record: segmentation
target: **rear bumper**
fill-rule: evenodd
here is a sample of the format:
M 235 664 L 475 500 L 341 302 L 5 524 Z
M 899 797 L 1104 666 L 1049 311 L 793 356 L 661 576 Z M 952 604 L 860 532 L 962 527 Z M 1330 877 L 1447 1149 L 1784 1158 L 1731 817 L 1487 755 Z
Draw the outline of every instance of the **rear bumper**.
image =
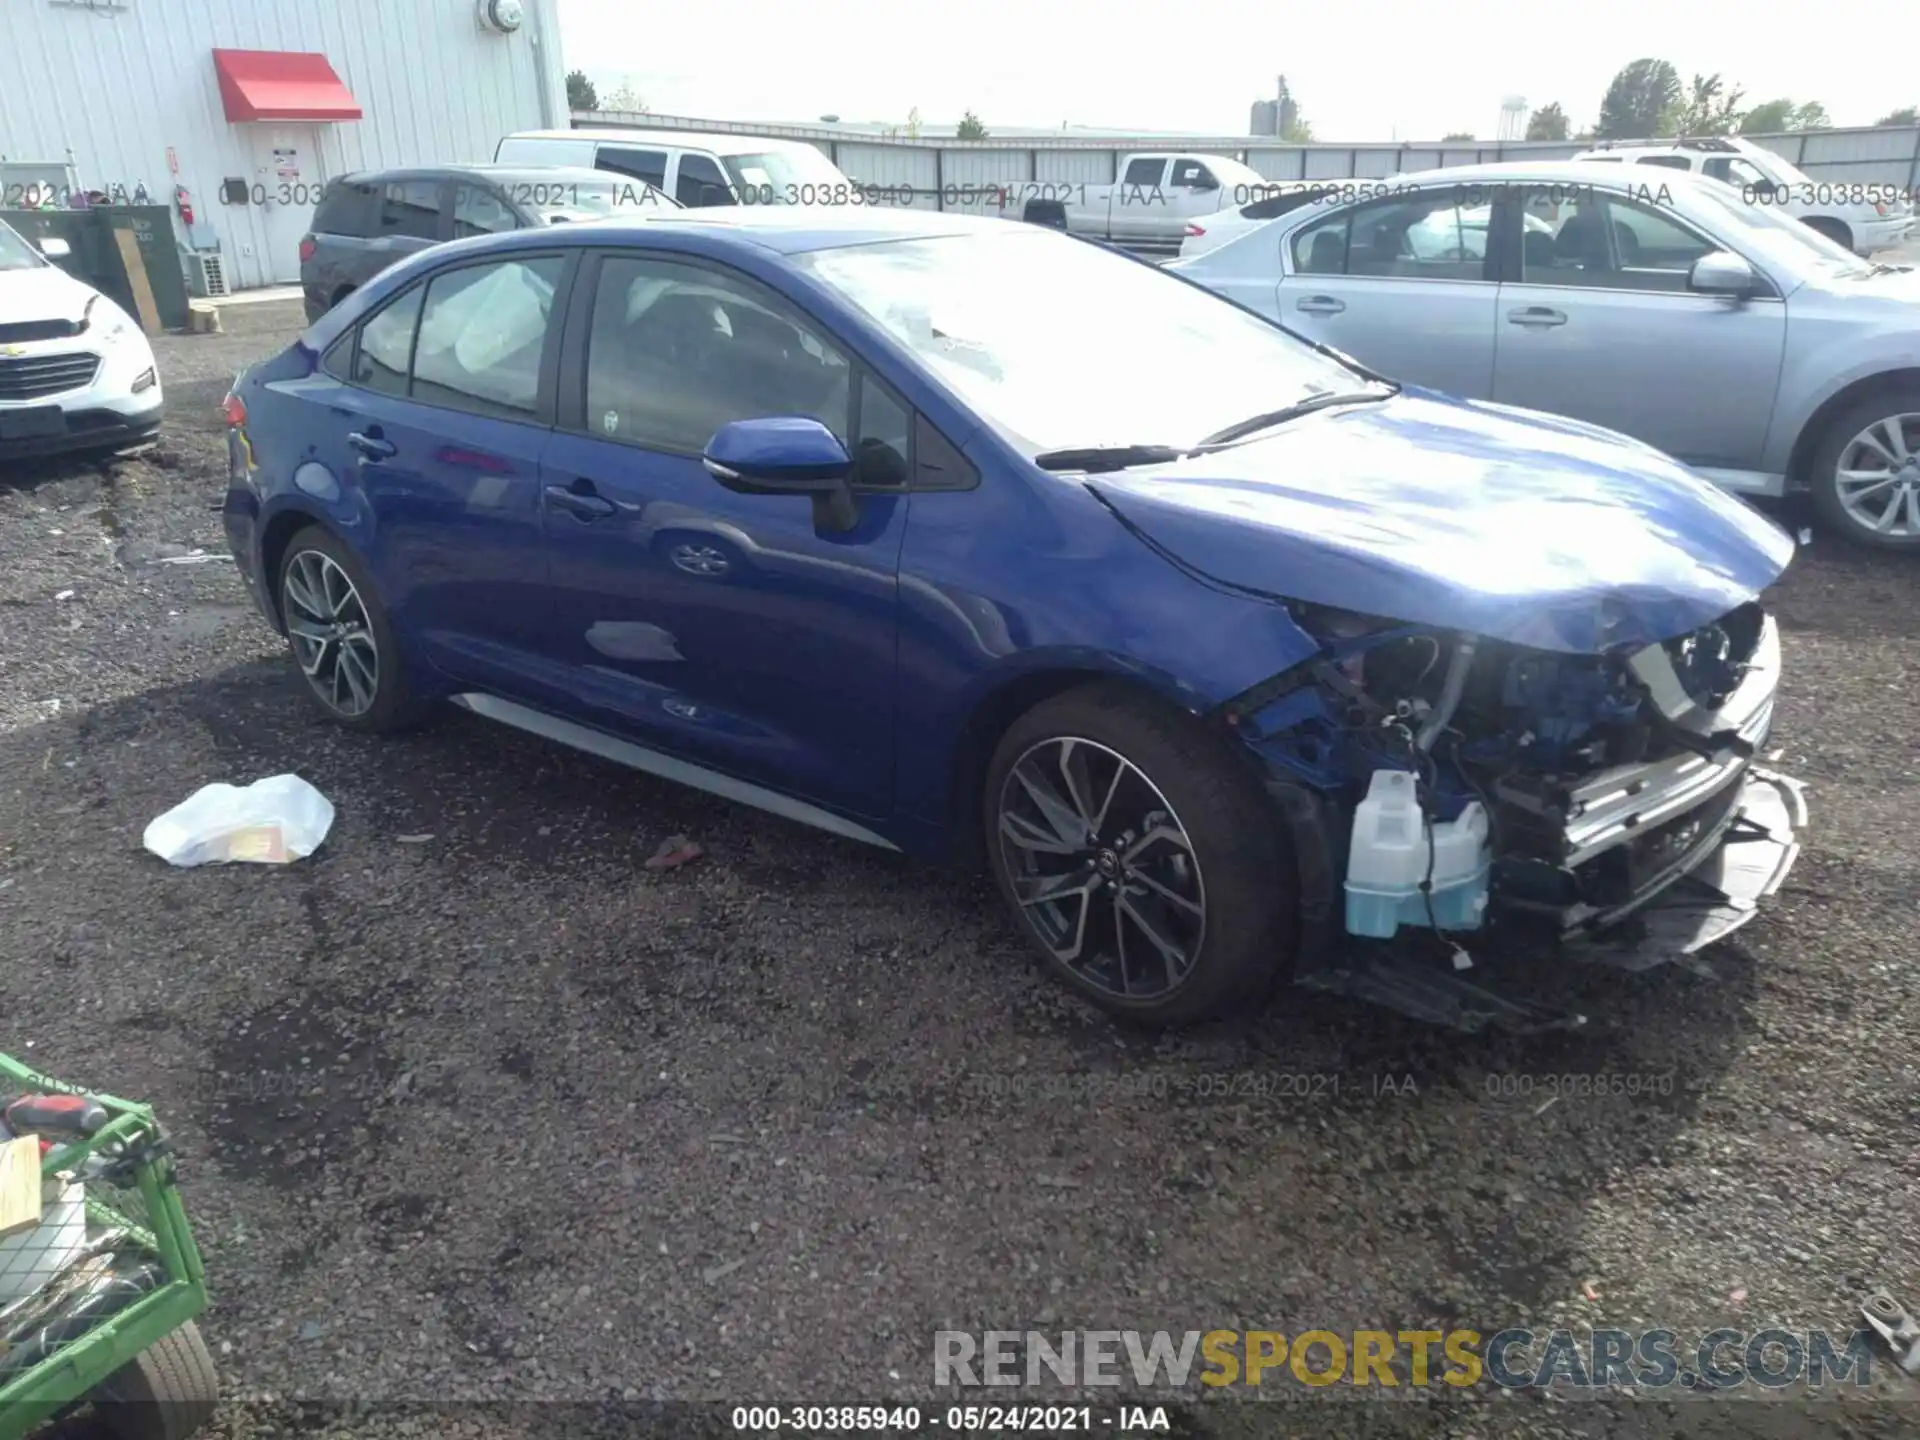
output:
M 1909 236 L 1915 224 L 1913 217 L 1896 217 L 1882 220 L 1862 222 L 1854 226 L 1855 249 L 1864 256 L 1900 246 Z

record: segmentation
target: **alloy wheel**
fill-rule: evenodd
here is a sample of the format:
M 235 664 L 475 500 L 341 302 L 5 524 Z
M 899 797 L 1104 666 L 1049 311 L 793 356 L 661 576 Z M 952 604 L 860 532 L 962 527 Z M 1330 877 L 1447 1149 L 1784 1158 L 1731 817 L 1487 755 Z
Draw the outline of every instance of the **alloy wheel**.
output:
M 1205 940 L 1207 913 L 1203 877 L 1189 836 L 1166 798 L 1145 774 L 1112 749 L 1079 737 L 1054 737 L 1030 746 L 1009 769 L 998 800 L 997 841 L 1022 916 L 1053 957 L 1089 984 L 1117 998 L 1132 1001 L 1158 1000 L 1178 988 L 1190 972 Z
M 284 615 L 291 646 L 312 688 L 330 708 L 350 719 L 370 711 L 379 693 L 380 655 L 366 607 L 346 572 L 331 557 L 314 550 L 302 550 L 290 562 L 283 585 Z
M 1920 414 L 1908 413 L 1884 417 L 1859 432 L 1841 450 L 1834 478 L 1837 498 L 1848 517 L 1862 529 L 1897 538 L 1920 538 Z

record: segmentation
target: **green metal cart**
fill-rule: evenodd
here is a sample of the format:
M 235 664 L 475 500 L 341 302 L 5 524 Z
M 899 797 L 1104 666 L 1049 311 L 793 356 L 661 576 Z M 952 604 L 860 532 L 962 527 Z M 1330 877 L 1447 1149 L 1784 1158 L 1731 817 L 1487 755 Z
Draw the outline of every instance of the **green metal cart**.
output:
M 59 1140 L 42 1156 L 43 1210 L 40 1226 L 0 1241 L 0 1440 L 20 1440 L 47 1422 L 90 1405 L 99 1420 L 126 1440 L 185 1440 L 211 1418 L 218 1395 L 217 1375 L 194 1320 L 207 1305 L 202 1265 L 180 1201 L 164 1133 L 147 1106 L 66 1085 L 0 1053 L 0 1098 L 19 1094 L 84 1096 L 106 1111 L 107 1121 L 82 1139 Z

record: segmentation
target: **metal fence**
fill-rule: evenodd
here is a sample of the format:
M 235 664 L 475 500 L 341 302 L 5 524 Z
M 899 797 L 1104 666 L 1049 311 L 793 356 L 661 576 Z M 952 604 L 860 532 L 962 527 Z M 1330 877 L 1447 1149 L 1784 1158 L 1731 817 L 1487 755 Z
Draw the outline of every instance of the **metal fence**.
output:
M 1568 159 L 1590 142 L 1379 143 L 1283 145 L 1261 136 L 1010 135 L 977 141 L 858 133 L 827 126 L 761 124 L 642 113 L 594 111 L 573 113 L 574 126 L 682 130 L 808 141 L 823 151 L 849 178 L 903 197 L 916 208 L 978 211 L 991 206 L 991 187 L 1021 181 L 1095 185 L 1116 181 L 1121 158 L 1134 151 L 1216 154 L 1237 158 L 1269 180 L 1383 178 L 1402 173 L 1506 160 Z M 1920 188 L 1920 124 L 1895 127 L 1836 129 L 1748 137 L 1792 163 L 1818 183 L 1891 185 L 1911 193 Z

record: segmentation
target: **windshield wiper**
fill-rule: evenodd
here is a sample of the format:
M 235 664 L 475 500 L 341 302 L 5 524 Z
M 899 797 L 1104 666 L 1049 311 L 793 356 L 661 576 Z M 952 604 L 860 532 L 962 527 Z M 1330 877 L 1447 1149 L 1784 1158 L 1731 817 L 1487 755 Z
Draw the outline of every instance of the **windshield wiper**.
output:
M 1074 448 L 1043 452 L 1034 456 L 1032 461 L 1040 468 L 1051 471 L 1079 470 L 1096 473 L 1118 470 L 1135 466 L 1167 463 L 1181 459 L 1192 451 L 1175 446 L 1141 444 L 1135 445 Z
M 1288 406 L 1238 422 L 1204 438 L 1197 448 L 1203 450 L 1233 442 L 1270 427 L 1334 406 L 1375 402 L 1389 398 L 1397 389 L 1386 394 L 1325 392 Z

